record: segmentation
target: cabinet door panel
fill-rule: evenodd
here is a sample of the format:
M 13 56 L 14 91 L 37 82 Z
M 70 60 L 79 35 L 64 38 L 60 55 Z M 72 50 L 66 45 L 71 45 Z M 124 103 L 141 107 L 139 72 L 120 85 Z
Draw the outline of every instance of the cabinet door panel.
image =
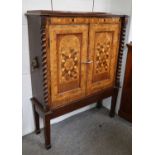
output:
M 89 64 L 88 67 L 87 94 L 90 94 L 100 90 L 102 90 L 108 87 L 110 87 L 114 85 L 116 65 L 118 52 L 119 37 L 119 33 L 120 25 L 118 24 L 92 24 L 90 25 L 89 40 L 90 43 L 89 48 L 89 60 L 93 61 L 93 63 Z
M 53 108 L 55 108 L 61 106 L 68 103 L 69 102 L 79 98 L 85 96 L 86 84 L 85 86 L 86 78 L 86 66 L 81 64 L 82 61 L 86 61 L 87 57 L 88 32 L 88 27 L 85 25 L 60 25 L 51 25 L 49 29 L 50 37 L 50 54 L 51 60 L 50 64 L 51 70 L 51 84 L 52 104 Z

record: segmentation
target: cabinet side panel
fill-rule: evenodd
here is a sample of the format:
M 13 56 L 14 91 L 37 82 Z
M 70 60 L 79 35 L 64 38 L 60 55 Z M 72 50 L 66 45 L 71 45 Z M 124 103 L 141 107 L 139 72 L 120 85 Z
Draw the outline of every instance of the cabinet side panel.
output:
M 45 107 L 43 92 L 43 80 L 42 63 L 42 58 L 41 41 L 41 35 L 40 31 L 41 25 L 41 17 L 37 16 L 28 16 L 28 23 L 29 41 L 29 45 L 30 61 L 31 75 L 32 91 L 33 97 L 34 97 Z M 35 58 L 37 59 L 38 67 L 38 68 L 33 69 L 32 66 L 32 62 L 34 59 Z

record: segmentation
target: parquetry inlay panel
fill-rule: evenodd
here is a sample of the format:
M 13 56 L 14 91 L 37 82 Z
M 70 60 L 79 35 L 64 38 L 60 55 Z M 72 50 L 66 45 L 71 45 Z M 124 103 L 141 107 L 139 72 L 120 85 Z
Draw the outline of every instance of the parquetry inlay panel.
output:
M 73 35 L 65 35 L 67 36 L 62 36 L 61 41 L 60 39 L 59 47 L 61 68 L 60 70 L 61 70 L 60 76 L 62 84 L 64 82 L 69 82 L 75 80 L 77 80 L 79 75 L 79 66 L 80 50 L 80 45 L 79 38 L 77 36 Z
M 110 58 L 111 43 L 112 41 L 112 34 L 110 33 L 104 32 L 106 33 L 96 33 L 96 36 L 95 40 L 96 38 L 95 51 L 96 55 L 95 66 L 95 70 L 96 74 L 101 73 L 107 72 L 109 70 Z
M 112 86 L 114 82 L 116 65 L 117 61 L 118 49 L 118 44 L 119 40 L 118 36 L 119 32 L 119 24 L 91 24 L 90 27 L 90 33 L 89 37 L 90 41 L 89 48 L 89 60 L 93 60 L 93 63 L 88 66 L 88 70 L 87 87 L 87 94 L 91 94 L 100 90 L 102 90 Z
M 83 62 L 87 60 L 87 56 L 88 32 L 88 26 L 86 25 L 52 25 L 49 27 L 50 35 L 50 58 L 51 77 L 51 82 L 52 108 L 56 108 L 60 106 L 62 106 L 69 103 L 69 102 L 85 96 L 86 82 L 86 65 L 85 65 L 80 62 Z

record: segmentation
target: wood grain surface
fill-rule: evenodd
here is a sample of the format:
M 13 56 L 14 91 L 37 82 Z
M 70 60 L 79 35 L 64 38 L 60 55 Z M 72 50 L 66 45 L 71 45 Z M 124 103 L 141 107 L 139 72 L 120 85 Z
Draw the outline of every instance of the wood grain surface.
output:
M 86 78 L 86 65 L 82 65 L 81 62 L 86 61 L 87 57 L 88 34 L 88 26 L 84 25 L 74 25 L 76 26 L 69 25 L 65 25 L 61 26 L 57 25 L 52 25 L 49 27 L 50 39 L 50 57 L 51 83 L 52 105 L 51 105 L 53 108 L 59 106 L 69 103 L 69 102 L 81 97 L 85 96 L 85 92 L 86 84 L 85 86 Z
M 120 25 L 118 24 L 91 24 L 89 34 L 90 32 L 89 39 L 90 42 L 89 47 L 89 60 L 93 60 L 93 63 L 89 65 L 88 66 L 87 86 L 87 94 L 90 94 L 100 90 L 105 89 L 114 85 L 115 76 L 117 60 L 119 43 Z

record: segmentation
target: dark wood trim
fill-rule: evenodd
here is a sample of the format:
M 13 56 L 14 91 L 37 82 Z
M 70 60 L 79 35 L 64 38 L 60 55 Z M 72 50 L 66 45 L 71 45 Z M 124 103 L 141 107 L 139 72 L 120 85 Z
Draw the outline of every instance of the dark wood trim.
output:
M 102 108 L 102 100 L 99 100 L 97 103 L 96 107 L 99 109 Z
M 110 89 L 103 91 L 100 92 L 84 98 L 70 103 L 70 104 L 63 106 L 65 107 L 60 107 L 56 109 L 53 109 L 52 112 L 52 118 L 54 118 L 60 116 L 64 114 L 72 111 L 83 107 L 93 103 L 98 102 L 98 101 L 108 97 L 112 95 L 114 90 L 115 89 L 111 88 Z
M 35 98 L 31 98 L 32 103 L 35 105 L 35 109 L 38 114 L 42 117 L 44 118 L 44 116 L 48 114 L 48 116 L 49 114 L 51 119 L 54 118 L 55 118 L 62 115 L 75 110 L 83 107 L 93 103 L 98 102 L 100 105 L 102 101 L 102 99 L 103 99 L 113 95 L 114 92 L 115 94 L 114 88 L 110 88 L 104 91 L 101 91 L 95 94 L 93 94 L 90 96 L 88 96 L 82 99 L 69 103 L 69 104 L 62 107 L 58 107 L 57 109 L 52 109 L 48 111 L 45 111 L 40 102 Z
M 51 133 L 50 128 L 50 123 L 51 115 L 49 114 L 45 114 L 44 119 L 43 117 L 44 127 L 44 131 L 45 143 L 45 147 L 46 149 L 50 149 L 51 147 L 51 135 L 50 137 Z
M 51 110 L 46 111 L 38 100 L 34 97 L 30 99 L 32 100 L 31 101 L 34 107 L 33 110 L 35 110 L 39 115 L 40 116 L 43 118 L 46 116 L 44 115 L 50 115 L 50 118 L 52 118 L 52 114 L 51 116 L 52 112 Z
M 45 143 L 45 147 L 46 149 L 50 149 L 51 148 L 51 144 L 50 137 L 51 139 L 50 132 L 50 119 L 52 118 L 52 114 L 51 116 L 52 112 L 50 111 L 46 111 L 41 104 L 36 98 L 31 98 L 32 103 L 33 107 L 34 116 L 35 120 L 34 118 L 35 122 L 35 130 L 36 134 L 40 133 L 39 121 L 39 117 L 40 115 L 43 119 L 44 125 L 44 131 Z
M 115 109 L 117 100 L 118 92 L 119 88 L 115 87 L 114 90 L 112 97 L 111 106 L 110 113 L 108 114 L 112 117 L 116 116 L 115 115 Z
M 40 126 L 39 119 L 39 115 L 35 109 L 35 105 L 33 101 L 32 104 L 34 117 L 35 129 L 35 133 L 38 134 L 40 133 Z
M 124 50 L 125 42 L 126 31 L 126 27 L 128 20 L 129 19 L 125 16 L 126 17 L 121 18 L 121 29 L 120 38 L 119 51 L 117 64 L 116 77 L 115 82 L 115 86 L 119 88 L 120 86 L 120 80 L 122 65 L 123 54 Z
M 43 10 L 30 10 L 24 15 L 30 16 L 28 15 L 43 16 L 60 17 L 124 17 L 128 15 L 110 14 L 112 13 L 100 12 L 73 12 L 63 11 L 59 11 Z

